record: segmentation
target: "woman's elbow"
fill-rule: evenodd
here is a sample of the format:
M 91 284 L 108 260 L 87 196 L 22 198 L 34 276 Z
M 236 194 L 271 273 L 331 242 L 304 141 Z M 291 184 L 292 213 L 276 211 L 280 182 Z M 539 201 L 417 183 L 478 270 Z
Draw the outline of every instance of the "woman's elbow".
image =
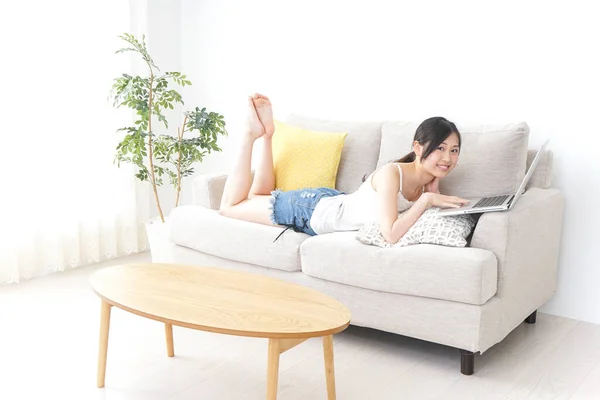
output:
M 393 234 L 392 230 L 390 229 L 386 229 L 382 227 L 380 227 L 380 231 L 382 236 L 385 241 L 391 244 L 395 244 L 401 238 L 396 238 Z

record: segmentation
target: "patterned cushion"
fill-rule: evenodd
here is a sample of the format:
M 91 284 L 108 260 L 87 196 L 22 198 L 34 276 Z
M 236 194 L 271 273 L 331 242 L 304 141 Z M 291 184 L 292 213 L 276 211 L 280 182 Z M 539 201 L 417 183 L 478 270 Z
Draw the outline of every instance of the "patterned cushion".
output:
M 285 191 L 300 189 L 325 187 L 330 188 L 335 188 L 338 168 L 344 143 L 347 133 L 316 132 L 275 121 L 275 133 L 273 137 L 273 157 L 275 180 L 275 188 Z
M 396 244 L 391 244 L 385 241 L 380 232 L 379 223 L 373 222 L 367 224 L 359 230 L 356 239 L 365 244 L 386 248 L 398 246 L 400 247 L 417 244 L 434 244 L 455 247 L 464 247 L 468 244 L 466 239 L 470 234 L 476 223 L 477 218 L 472 215 L 444 216 L 438 216 L 439 208 L 430 208 L 424 212 L 418 220 Z

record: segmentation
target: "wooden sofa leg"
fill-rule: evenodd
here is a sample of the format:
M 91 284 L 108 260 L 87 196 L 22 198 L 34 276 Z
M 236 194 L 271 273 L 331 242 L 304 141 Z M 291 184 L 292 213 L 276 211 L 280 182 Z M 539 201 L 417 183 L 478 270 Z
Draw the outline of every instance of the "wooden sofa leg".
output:
M 474 357 L 475 353 L 461 349 L 460 351 L 461 357 L 461 373 L 465 375 L 472 375 L 474 372 Z
M 475 353 L 465 350 L 460 350 L 460 372 L 464 375 L 473 375 L 473 372 L 475 372 Z
M 525 322 L 529 324 L 535 324 L 536 322 L 537 310 L 535 311 L 525 319 Z

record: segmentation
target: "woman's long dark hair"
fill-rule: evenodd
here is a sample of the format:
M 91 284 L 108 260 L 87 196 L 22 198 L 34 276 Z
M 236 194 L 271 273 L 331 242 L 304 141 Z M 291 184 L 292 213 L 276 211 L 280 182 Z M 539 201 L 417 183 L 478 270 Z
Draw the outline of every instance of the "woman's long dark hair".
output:
M 426 146 L 419 161 L 421 162 L 425 159 L 445 140 L 454 132 L 458 137 L 459 149 L 462 141 L 460 133 L 454 123 L 443 117 L 432 117 L 423 121 L 417 128 L 413 139 L 413 143 L 416 141 L 422 145 Z M 391 162 L 398 163 L 406 163 L 416 161 L 416 153 L 412 151 L 403 157 Z
M 426 158 L 434 151 L 438 148 L 440 144 L 446 140 L 454 132 L 458 137 L 459 150 L 462 144 L 461 135 L 455 124 L 443 117 L 432 117 L 423 121 L 417 128 L 413 139 L 413 143 L 416 141 L 422 145 L 426 146 L 419 160 L 419 162 Z M 407 163 L 415 161 L 417 157 L 415 152 L 412 151 L 399 159 L 389 162 L 396 163 Z M 362 179 L 363 183 L 366 179 L 367 175 L 364 175 Z

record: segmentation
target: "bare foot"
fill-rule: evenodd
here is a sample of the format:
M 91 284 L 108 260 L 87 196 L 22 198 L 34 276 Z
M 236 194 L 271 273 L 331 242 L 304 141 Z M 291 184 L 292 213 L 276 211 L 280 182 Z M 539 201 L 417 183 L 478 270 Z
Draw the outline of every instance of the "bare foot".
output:
M 256 140 L 265 134 L 265 130 L 257 114 L 253 101 L 253 97 L 248 97 L 248 107 L 246 125 L 246 130 L 247 134 L 252 140 Z
M 259 119 L 261 123 L 264 128 L 266 137 L 271 137 L 273 134 L 275 129 L 273 119 L 272 106 L 270 101 L 268 97 L 261 94 L 255 93 L 252 99 Z

